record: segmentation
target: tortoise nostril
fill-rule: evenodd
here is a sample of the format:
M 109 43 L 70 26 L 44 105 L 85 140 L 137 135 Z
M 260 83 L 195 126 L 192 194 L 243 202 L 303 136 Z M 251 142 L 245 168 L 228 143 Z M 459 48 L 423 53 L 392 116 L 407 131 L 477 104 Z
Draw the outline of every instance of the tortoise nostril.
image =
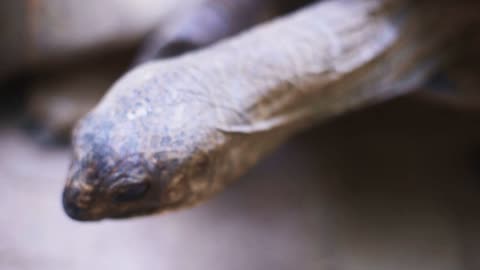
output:
M 88 220 L 87 214 L 88 214 L 86 209 L 80 206 L 76 203 L 76 199 L 79 195 L 79 191 L 75 189 L 73 190 L 69 189 L 65 189 L 63 193 L 63 196 L 62 201 L 64 210 L 67 215 L 71 218 L 75 220 L 81 221 Z
M 81 209 L 75 204 L 71 202 L 65 201 L 63 203 L 63 207 L 66 214 L 71 218 L 75 220 L 81 220 Z
M 139 183 L 132 183 L 124 184 L 120 186 L 116 187 L 115 192 L 114 190 L 113 200 L 116 202 L 126 202 L 138 200 L 144 197 L 144 196 L 147 192 L 148 191 L 150 186 L 147 182 L 141 182 Z

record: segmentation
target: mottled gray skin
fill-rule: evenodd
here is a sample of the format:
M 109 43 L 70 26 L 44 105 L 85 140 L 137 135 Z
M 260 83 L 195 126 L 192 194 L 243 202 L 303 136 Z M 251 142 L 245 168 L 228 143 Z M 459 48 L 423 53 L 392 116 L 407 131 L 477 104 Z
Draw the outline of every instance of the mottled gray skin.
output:
M 297 8 L 312 0 L 264 0 L 260 1 L 254 0 L 203 0 L 175 16 L 162 25 L 157 31 L 150 36 L 136 61 L 136 64 L 158 58 L 166 58 L 176 56 L 200 48 L 237 33 L 253 25 Z M 154 136 L 151 148 L 163 149 L 148 157 L 144 154 L 134 154 L 128 158 L 128 162 L 120 162 L 96 160 L 100 157 L 112 157 L 113 149 L 105 150 L 104 143 L 92 142 L 89 137 L 77 140 L 83 141 L 86 149 L 93 145 L 93 149 L 102 149 L 100 153 L 91 150 L 92 157 L 88 157 L 89 162 L 73 162 L 71 172 L 81 172 L 88 171 L 94 175 L 86 175 L 72 174 L 69 179 L 81 177 L 90 179 L 89 184 L 96 185 L 95 181 L 99 179 L 110 179 L 106 182 L 115 182 L 116 176 L 97 175 L 95 171 L 109 171 L 113 169 L 97 169 L 103 167 L 113 166 L 122 167 L 124 171 L 132 171 L 131 167 L 146 167 L 149 173 L 156 173 L 149 169 L 158 167 L 150 163 L 160 159 L 165 159 L 168 152 L 168 145 L 173 143 L 180 148 L 185 139 L 189 141 L 193 138 L 178 139 L 178 135 L 174 138 L 167 136 L 161 138 Z M 89 192 L 79 195 L 74 187 L 72 192 L 65 192 L 77 202 L 90 201 L 93 196 Z M 166 171 L 172 172 L 179 162 L 180 157 L 173 157 L 171 163 L 174 165 L 160 165 L 164 175 Z M 195 154 L 198 158 L 198 167 L 207 168 L 209 155 L 205 154 Z M 79 213 L 79 207 L 66 207 L 67 213 L 76 219 L 83 219 Z M 134 186 L 139 192 L 146 188 L 151 188 L 148 183 L 148 187 L 141 185 Z M 71 200 L 66 194 L 64 202 L 67 206 Z M 107 130 L 110 124 L 106 124 L 97 130 Z M 110 199 L 118 201 L 117 195 L 113 193 Z M 168 127 L 163 131 L 159 131 L 163 134 L 168 134 Z M 204 169 L 197 170 L 190 170 L 190 174 Z M 89 125 L 96 126 L 84 119 Z M 125 107 L 129 107 L 128 100 Z M 199 182 L 197 186 L 205 184 Z M 111 137 L 107 133 L 105 137 Z M 122 155 L 118 153 L 114 155 Z
M 438 26 L 444 10 L 434 10 L 415 1 L 361 0 L 336 0 L 315 4 L 290 16 L 266 24 L 235 38 L 201 51 L 172 59 L 142 65 L 129 73 L 117 82 L 94 110 L 78 124 L 74 132 L 73 145 L 74 155 L 63 197 L 66 212 L 74 219 L 91 220 L 126 217 L 164 211 L 192 205 L 210 197 L 239 176 L 291 135 L 309 125 L 359 106 L 404 93 L 422 83 L 437 66 L 436 50 L 453 34 L 445 30 L 442 34 L 425 36 Z

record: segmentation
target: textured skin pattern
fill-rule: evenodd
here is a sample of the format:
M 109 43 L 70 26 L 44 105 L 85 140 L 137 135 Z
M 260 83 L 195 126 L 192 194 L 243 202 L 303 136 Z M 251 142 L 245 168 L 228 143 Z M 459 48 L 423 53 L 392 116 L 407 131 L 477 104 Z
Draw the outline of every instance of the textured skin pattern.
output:
M 424 10 L 421 5 L 409 5 L 410 1 L 364 0 L 338 0 L 314 4 L 292 15 L 261 26 L 210 48 L 173 59 L 148 63 L 133 70 L 117 82 L 99 104 L 75 129 L 73 142 L 74 156 L 64 195 L 65 209 L 71 217 L 82 220 L 91 220 L 109 217 L 124 217 L 162 211 L 195 204 L 211 196 L 240 175 L 292 134 L 317 121 L 380 98 L 386 98 L 403 93 L 422 82 L 437 64 L 428 60 L 447 36 L 431 35 L 430 39 L 415 42 L 435 25 L 429 16 L 418 16 Z

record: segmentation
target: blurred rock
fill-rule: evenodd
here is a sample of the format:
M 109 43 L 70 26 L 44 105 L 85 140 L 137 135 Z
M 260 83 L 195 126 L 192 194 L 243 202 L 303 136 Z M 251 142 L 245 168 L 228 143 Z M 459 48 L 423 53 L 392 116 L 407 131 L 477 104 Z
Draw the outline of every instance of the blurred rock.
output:
M 89 0 L 84 1 L 66 0 L 48 0 L 38 1 L 16 0 L 2 0 L 0 4 L 0 59 L 2 63 L 0 70 L 0 79 L 14 71 L 34 66 L 43 70 L 73 58 L 80 58 L 86 55 L 130 47 L 138 43 L 148 32 L 154 28 L 167 16 L 173 14 L 175 10 L 179 9 L 195 0 L 178 1 L 168 0 L 105 0 L 101 1 Z

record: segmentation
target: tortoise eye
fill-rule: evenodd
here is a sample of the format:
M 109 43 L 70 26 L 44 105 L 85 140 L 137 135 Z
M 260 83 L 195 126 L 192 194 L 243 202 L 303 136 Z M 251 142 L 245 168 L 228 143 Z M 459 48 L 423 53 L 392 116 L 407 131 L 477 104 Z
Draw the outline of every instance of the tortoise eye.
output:
M 140 199 L 143 198 L 149 189 L 150 185 L 146 182 L 142 182 L 138 183 L 132 183 L 124 184 L 120 186 L 116 187 L 115 192 L 114 190 L 113 200 L 116 202 L 126 202 L 135 201 Z

